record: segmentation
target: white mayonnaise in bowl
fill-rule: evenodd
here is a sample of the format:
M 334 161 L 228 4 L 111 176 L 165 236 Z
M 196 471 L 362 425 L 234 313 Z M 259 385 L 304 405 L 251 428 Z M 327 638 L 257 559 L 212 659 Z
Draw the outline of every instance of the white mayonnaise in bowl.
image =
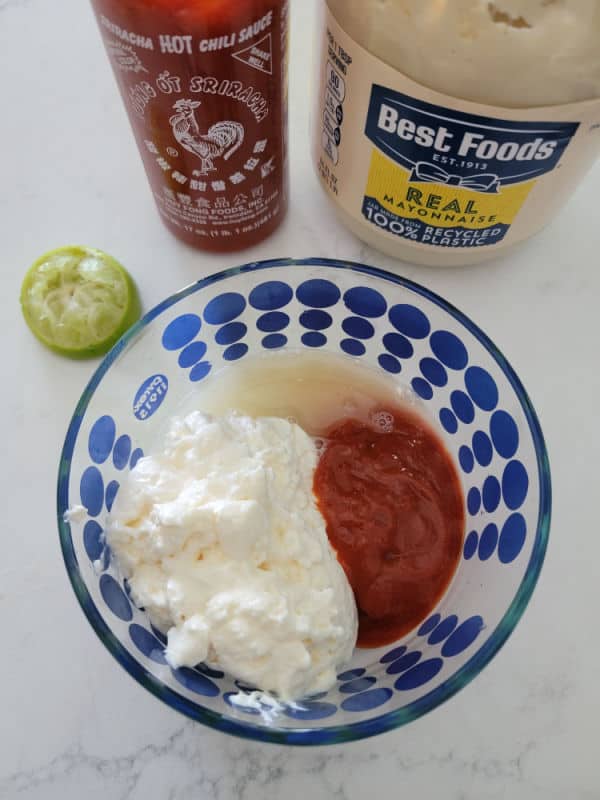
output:
M 555 219 L 600 152 L 600 0 L 384 0 L 326 0 L 321 48 L 319 97 L 314 130 L 314 158 L 320 180 L 343 222 L 364 241 L 390 255 L 411 262 L 436 266 L 476 264 L 505 253 Z

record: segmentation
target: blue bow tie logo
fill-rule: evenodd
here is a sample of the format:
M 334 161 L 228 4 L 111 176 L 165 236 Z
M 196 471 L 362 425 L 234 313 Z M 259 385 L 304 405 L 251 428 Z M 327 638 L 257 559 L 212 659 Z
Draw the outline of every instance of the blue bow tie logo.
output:
M 498 193 L 500 188 L 500 180 L 499 176 L 492 173 L 488 174 L 474 174 L 469 176 L 465 176 L 449 173 L 437 165 L 423 161 L 415 163 L 410 179 L 411 182 L 419 181 L 429 183 L 435 183 L 459 187 L 482 193 Z

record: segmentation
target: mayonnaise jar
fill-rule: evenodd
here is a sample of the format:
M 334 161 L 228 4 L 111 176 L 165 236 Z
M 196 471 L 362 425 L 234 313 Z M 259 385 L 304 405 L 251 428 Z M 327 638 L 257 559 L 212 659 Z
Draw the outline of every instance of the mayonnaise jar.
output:
M 362 240 L 388 254 L 410 262 L 440 266 L 475 264 L 505 253 L 512 247 L 536 233 L 558 214 L 600 152 L 600 0 L 367 0 L 326 0 L 320 70 L 319 107 L 315 119 L 314 156 L 321 181 L 344 223 Z

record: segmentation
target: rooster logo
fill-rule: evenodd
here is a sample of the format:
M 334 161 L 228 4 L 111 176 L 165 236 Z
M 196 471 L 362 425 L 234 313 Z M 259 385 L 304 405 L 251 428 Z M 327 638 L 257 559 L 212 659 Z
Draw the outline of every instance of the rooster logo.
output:
M 244 140 L 244 128 L 240 123 L 232 121 L 224 121 L 217 123 L 210 127 L 206 134 L 202 134 L 194 111 L 201 106 L 201 102 L 188 99 L 179 99 L 172 108 L 177 112 L 170 119 L 174 137 L 183 148 L 201 158 L 201 175 L 207 175 L 211 172 L 216 171 L 214 160 L 221 157 L 227 160 L 240 148 Z

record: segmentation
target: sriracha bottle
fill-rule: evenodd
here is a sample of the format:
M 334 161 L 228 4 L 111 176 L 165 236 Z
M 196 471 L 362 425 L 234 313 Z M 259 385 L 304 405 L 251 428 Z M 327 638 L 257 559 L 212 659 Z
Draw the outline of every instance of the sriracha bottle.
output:
M 288 198 L 287 133 L 288 0 L 91 0 L 101 32 L 125 104 L 160 215 L 171 233 L 190 245 L 213 252 L 228 252 L 252 246 L 274 232 L 286 214 Z

